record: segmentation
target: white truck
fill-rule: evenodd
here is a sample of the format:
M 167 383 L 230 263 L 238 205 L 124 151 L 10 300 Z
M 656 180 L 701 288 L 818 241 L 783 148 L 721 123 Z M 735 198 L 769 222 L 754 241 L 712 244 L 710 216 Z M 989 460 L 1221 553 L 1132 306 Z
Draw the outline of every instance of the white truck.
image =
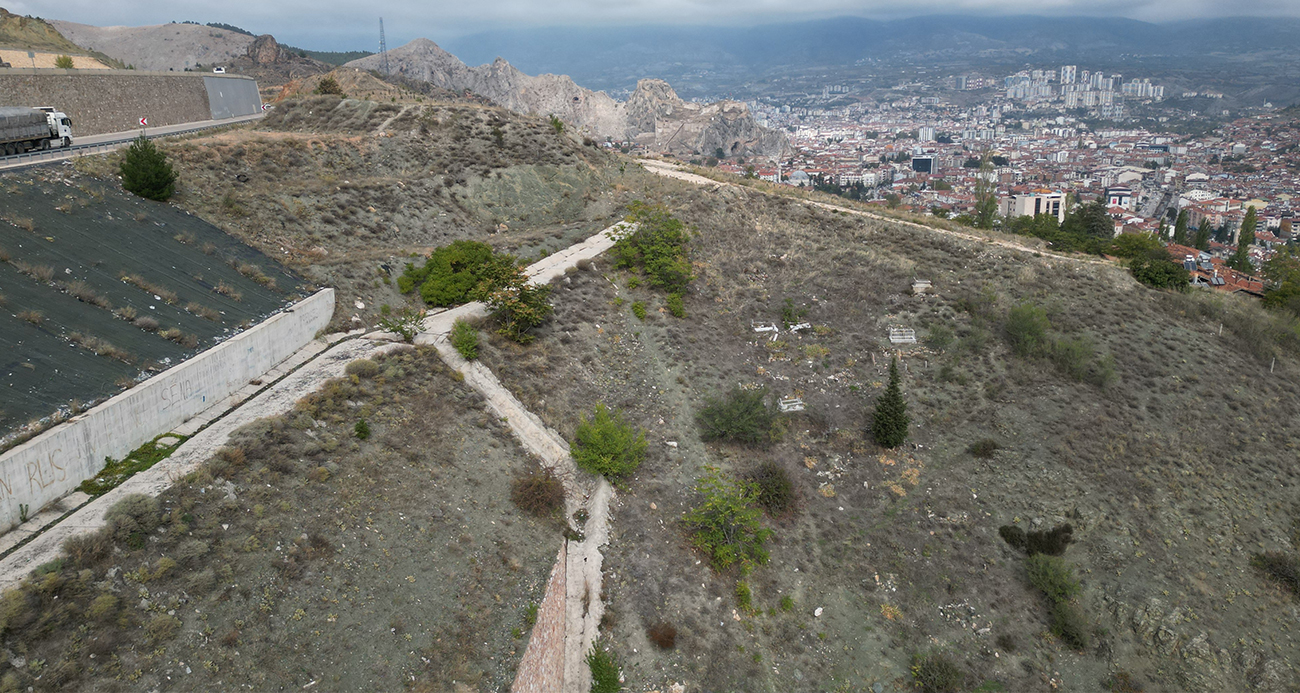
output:
M 66 114 L 51 107 L 30 108 L 26 107 L 0 107 L 0 155 L 13 155 L 37 149 L 43 150 L 53 147 L 69 147 L 72 143 L 71 121 Z

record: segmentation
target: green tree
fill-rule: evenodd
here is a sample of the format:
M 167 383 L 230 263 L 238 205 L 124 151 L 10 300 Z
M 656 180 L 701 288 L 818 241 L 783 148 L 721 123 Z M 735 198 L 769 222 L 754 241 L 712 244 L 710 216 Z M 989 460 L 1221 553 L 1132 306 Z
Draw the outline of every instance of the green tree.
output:
M 1176 220 L 1173 235 L 1173 242 L 1180 245 L 1187 245 L 1188 241 L 1188 234 L 1189 214 L 1188 210 L 1184 209 L 1179 212 Z
M 484 279 L 509 277 L 510 269 L 518 264 L 512 255 L 494 253 L 490 245 L 480 242 L 460 240 L 434 250 L 421 268 L 408 263 L 403 274 L 398 279 L 398 287 L 401 292 L 408 293 L 418 287 L 422 299 L 429 305 L 442 306 L 451 306 L 482 298 L 479 290 L 493 288 L 483 286 Z
M 1099 239 L 1109 242 L 1114 236 L 1114 223 L 1105 204 L 1100 201 L 1096 201 L 1081 206 L 1067 215 L 1065 221 L 1062 225 L 1062 231 L 1069 235 L 1082 238 Z
M 872 419 L 872 434 L 877 443 L 886 448 L 896 448 L 907 439 L 910 420 L 906 410 L 906 403 L 901 392 L 900 381 L 897 359 L 891 361 L 889 382 L 885 392 L 878 398 Z
M 579 467 L 594 474 L 600 474 L 613 479 L 624 477 L 636 469 L 643 461 L 647 445 L 644 431 L 638 429 L 626 420 L 620 412 L 612 411 L 602 403 L 598 403 L 590 417 L 584 415 L 576 430 L 571 452 L 575 462 Z
M 1111 247 L 1112 252 L 1115 256 L 1123 258 L 1134 259 L 1153 253 L 1164 253 L 1164 246 L 1154 235 L 1143 233 L 1124 233 L 1115 239 Z
M 142 134 L 128 147 L 119 167 L 121 177 L 124 189 L 141 197 L 158 201 L 166 201 L 174 194 L 177 175 L 168 161 L 164 153 Z
M 527 344 L 535 338 L 529 332 L 544 321 L 554 311 L 548 300 L 551 287 L 533 284 L 529 278 L 524 267 L 517 265 L 506 267 L 499 267 L 496 274 L 480 283 L 477 293 L 487 305 L 500 326 L 497 333 L 520 344 Z
M 335 95 L 347 97 L 341 86 L 332 75 L 326 75 L 321 80 L 313 93 L 319 95 Z
M 1253 274 L 1255 270 L 1250 260 L 1249 251 L 1255 240 L 1255 230 L 1257 223 L 1256 207 L 1250 206 L 1243 219 L 1238 235 L 1236 252 L 1227 261 L 1228 266 L 1241 272 Z
M 1262 273 L 1267 282 L 1263 303 L 1266 307 L 1286 309 L 1300 316 L 1300 247 L 1288 245 L 1282 248 L 1262 266 Z
M 1202 220 L 1195 235 L 1194 242 L 1194 247 L 1203 251 L 1208 251 L 1212 232 L 1211 226 L 1208 218 Z
M 974 212 L 974 226 L 978 228 L 989 229 L 993 227 L 998 214 L 998 202 L 996 192 L 996 187 L 992 179 L 993 173 L 993 166 L 990 156 L 987 151 L 981 158 L 979 169 L 976 180 L 975 191 L 976 202 Z
M 74 62 L 72 57 L 67 55 L 58 55 L 55 60 L 55 67 L 61 69 L 74 69 Z
M 1167 251 L 1158 249 L 1144 253 L 1133 258 L 1130 263 L 1130 271 L 1139 282 L 1155 288 L 1165 288 L 1180 291 L 1186 291 L 1190 280 L 1189 272 L 1180 264 L 1172 260 Z
M 743 574 L 768 561 L 769 555 L 764 545 L 773 532 L 761 526 L 762 510 L 757 501 L 757 490 L 753 484 L 725 476 L 716 468 L 708 466 L 705 476 L 698 480 L 695 490 L 703 497 L 702 502 L 684 515 L 683 522 L 691 532 L 693 545 L 706 555 L 712 568 L 720 572 L 737 565 Z
M 684 224 L 659 205 L 648 205 L 638 201 L 631 204 L 627 220 L 637 225 L 633 230 L 620 236 L 612 249 L 616 267 L 638 269 L 644 272 L 651 286 L 661 288 L 669 293 L 682 293 L 694 277 L 688 250 L 690 235 Z

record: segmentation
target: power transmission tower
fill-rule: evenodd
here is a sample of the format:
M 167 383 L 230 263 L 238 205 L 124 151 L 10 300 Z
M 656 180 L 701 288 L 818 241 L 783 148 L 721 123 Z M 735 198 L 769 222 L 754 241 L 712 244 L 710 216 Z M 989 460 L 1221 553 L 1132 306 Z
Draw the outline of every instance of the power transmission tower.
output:
M 386 75 L 389 74 L 389 66 L 387 52 L 386 41 L 384 33 L 383 22 L 382 17 L 379 18 L 380 30 L 379 51 L 381 58 L 381 72 Z

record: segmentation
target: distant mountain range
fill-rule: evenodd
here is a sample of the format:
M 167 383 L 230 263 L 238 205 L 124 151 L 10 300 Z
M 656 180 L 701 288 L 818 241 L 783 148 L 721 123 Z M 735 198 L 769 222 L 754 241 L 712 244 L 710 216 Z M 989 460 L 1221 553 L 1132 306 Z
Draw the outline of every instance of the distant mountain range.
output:
M 686 154 L 706 154 L 721 151 L 727 156 L 779 156 L 788 146 L 785 134 L 758 125 L 745 104 L 728 100 L 706 105 L 684 102 L 665 81 L 652 79 L 638 81 L 636 90 L 626 102 L 618 102 L 605 93 L 581 87 L 565 74 L 527 75 L 502 58 L 472 68 L 428 39 L 417 39 L 404 46 L 346 63 L 345 67 L 381 71 L 407 79 L 431 83 L 437 87 L 455 92 L 470 91 L 514 112 L 556 116 L 584 133 L 602 138 L 631 139 L 660 150 Z
M 488 63 L 500 54 L 524 71 L 563 73 L 592 88 L 627 89 L 643 76 L 667 77 L 693 70 L 708 70 L 721 75 L 752 76 L 776 68 L 849 65 L 859 60 L 904 56 L 961 58 L 1034 56 L 1062 60 L 1121 56 L 1207 57 L 1278 53 L 1300 56 L 1300 19 L 1222 18 L 1156 24 L 1121 18 L 1009 16 L 935 16 L 882 21 L 853 17 L 749 27 L 654 26 L 517 29 L 484 32 L 443 42 L 448 49 L 470 64 Z

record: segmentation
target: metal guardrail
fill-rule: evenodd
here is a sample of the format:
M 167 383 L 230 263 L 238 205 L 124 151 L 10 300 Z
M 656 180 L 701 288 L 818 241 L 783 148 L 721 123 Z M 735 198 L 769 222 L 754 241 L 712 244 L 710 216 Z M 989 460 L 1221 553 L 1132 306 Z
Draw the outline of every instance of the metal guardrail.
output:
M 8 171 L 48 162 L 69 159 L 84 155 L 104 153 L 129 144 L 139 136 L 133 136 L 105 142 L 90 144 L 74 144 L 70 147 L 32 151 L 15 155 L 0 157 L 0 170 Z M 153 139 L 181 136 L 221 127 L 226 127 L 254 121 L 258 118 L 246 118 L 227 122 L 222 122 L 170 132 L 150 135 L 146 134 L 147 139 Z

